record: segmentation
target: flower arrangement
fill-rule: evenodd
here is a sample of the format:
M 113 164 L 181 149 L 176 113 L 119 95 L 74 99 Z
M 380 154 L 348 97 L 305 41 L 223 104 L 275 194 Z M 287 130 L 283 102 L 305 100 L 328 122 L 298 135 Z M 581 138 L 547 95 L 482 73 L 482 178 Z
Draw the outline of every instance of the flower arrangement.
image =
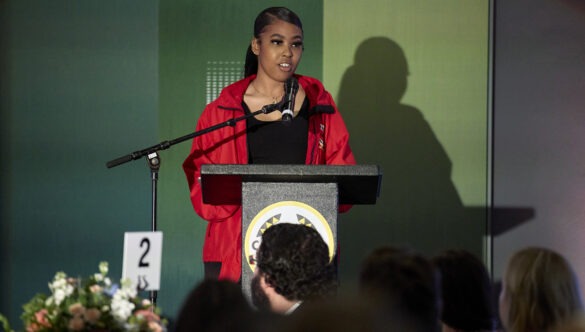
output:
M 153 306 L 149 300 L 138 298 L 136 289 L 132 287 L 130 280 L 122 280 L 119 285 L 113 284 L 107 276 L 108 270 L 108 262 L 100 262 L 99 267 L 99 272 L 86 279 L 68 277 L 64 272 L 57 272 L 53 280 L 49 285 L 51 295 L 39 293 L 23 306 L 24 311 L 21 318 L 27 332 L 70 331 L 112 331 L 161 332 L 166 330 L 166 320 L 161 319 L 159 309 Z M 4 326 L 4 330 L 14 332 L 10 327 L 6 319 L 0 314 L 0 322 Z

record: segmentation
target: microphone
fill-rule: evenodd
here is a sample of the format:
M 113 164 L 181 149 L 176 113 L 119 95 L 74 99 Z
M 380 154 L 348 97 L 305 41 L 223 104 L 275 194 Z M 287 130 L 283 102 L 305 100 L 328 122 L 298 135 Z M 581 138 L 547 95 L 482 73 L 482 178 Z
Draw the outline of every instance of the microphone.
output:
M 294 107 L 296 95 L 299 87 L 297 78 L 293 76 L 285 81 L 284 88 L 284 94 L 285 92 L 283 103 L 282 112 L 281 110 L 282 116 L 282 121 L 288 124 L 290 123 L 294 114 Z

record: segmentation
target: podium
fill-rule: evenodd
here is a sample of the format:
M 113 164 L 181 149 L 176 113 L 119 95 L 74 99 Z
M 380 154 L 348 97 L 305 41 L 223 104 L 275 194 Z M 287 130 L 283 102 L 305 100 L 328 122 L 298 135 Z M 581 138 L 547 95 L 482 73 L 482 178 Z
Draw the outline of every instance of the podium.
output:
M 337 216 L 339 205 L 375 204 L 380 192 L 382 174 L 378 165 L 243 165 L 209 164 L 201 166 L 201 183 L 203 203 L 219 205 L 242 205 L 242 288 L 245 295 L 250 299 L 250 283 L 254 273 L 255 253 L 260 244 L 262 233 L 269 227 L 279 222 L 298 223 L 313 227 L 319 232 L 329 247 L 330 258 L 334 258 L 337 242 Z

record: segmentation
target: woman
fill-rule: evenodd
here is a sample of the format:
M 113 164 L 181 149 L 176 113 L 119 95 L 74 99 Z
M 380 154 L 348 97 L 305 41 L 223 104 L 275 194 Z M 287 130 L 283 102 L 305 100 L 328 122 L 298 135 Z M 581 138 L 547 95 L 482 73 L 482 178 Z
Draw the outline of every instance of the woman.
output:
M 232 127 L 226 127 L 194 138 L 190 154 L 183 164 L 190 188 L 192 203 L 197 214 L 209 222 L 207 228 L 203 250 L 203 258 L 206 277 L 239 281 L 241 270 L 241 206 L 227 205 L 210 205 L 202 202 L 199 178 L 202 164 L 355 164 L 355 160 L 348 143 L 349 137 L 346 127 L 331 96 L 317 79 L 295 74 L 303 53 L 303 31 L 301 21 L 295 13 L 284 7 L 270 7 L 261 12 L 255 20 L 254 33 L 246 57 L 245 78 L 224 88 L 219 97 L 205 108 L 197 124 L 197 131 L 260 109 L 266 105 L 275 104 L 284 96 L 284 82 L 293 76 L 298 80 L 299 88 L 295 99 L 292 122 L 282 123 L 280 111 L 258 115 L 245 122 L 241 121 Z
M 582 306 L 577 281 L 573 271 L 568 262 L 559 254 L 549 249 L 532 247 L 524 249 L 513 255 L 508 264 L 502 283 L 502 290 L 500 294 L 499 305 L 500 318 L 507 332 L 516 332 L 549 331 L 581 312 Z

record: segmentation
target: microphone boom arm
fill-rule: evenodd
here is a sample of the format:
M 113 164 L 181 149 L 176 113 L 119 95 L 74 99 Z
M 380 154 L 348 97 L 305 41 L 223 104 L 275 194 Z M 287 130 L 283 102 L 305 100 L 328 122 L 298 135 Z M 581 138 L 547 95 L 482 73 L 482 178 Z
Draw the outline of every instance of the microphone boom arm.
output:
M 259 110 L 245 115 L 243 116 L 228 120 L 224 122 L 212 126 L 171 140 L 167 140 L 141 150 L 135 151 L 127 155 L 111 160 L 106 163 L 107 168 L 112 168 L 130 161 L 138 159 L 155 152 L 167 149 L 174 145 L 221 128 L 228 126 L 235 126 L 237 122 L 261 114 L 267 114 L 274 111 L 281 106 L 281 103 L 266 105 Z

